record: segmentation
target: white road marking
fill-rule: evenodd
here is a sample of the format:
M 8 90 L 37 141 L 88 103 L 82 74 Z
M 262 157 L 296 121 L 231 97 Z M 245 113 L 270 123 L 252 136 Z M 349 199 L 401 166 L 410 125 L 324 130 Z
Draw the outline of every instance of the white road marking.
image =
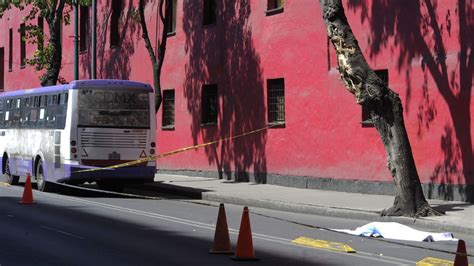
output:
M 66 235 L 72 237 L 83 240 L 84 238 L 67 232 L 59 230 L 52 228 L 42 225 L 41 226 L 42 228 L 52 231 Z

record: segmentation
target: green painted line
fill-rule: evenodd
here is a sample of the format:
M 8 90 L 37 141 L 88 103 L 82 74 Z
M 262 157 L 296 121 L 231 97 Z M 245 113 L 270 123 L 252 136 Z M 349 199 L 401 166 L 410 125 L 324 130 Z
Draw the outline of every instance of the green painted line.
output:
M 356 251 L 349 246 L 343 243 L 335 242 L 304 237 L 298 237 L 291 242 L 294 244 L 311 247 L 315 248 L 328 250 L 341 252 L 348 253 L 356 253 Z
M 431 257 L 427 257 L 422 260 L 417 262 L 416 265 L 419 266 L 452 266 L 455 264 L 451 261 L 449 261 Z

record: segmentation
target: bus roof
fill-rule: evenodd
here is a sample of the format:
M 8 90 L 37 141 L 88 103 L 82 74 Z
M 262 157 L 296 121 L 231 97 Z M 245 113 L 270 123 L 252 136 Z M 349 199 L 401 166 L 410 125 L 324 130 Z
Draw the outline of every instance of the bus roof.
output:
M 149 84 L 140 82 L 126 80 L 106 79 L 97 79 L 95 80 L 77 80 L 69 82 L 71 83 L 52 86 L 43 87 L 28 89 L 17 90 L 5 92 L 0 94 L 0 97 L 11 97 L 22 96 L 30 94 L 42 93 L 57 92 L 65 91 L 71 89 L 89 88 L 94 87 L 99 87 L 115 85 L 121 85 L 129 88 L 144 89 L 150 92 L 154 91 Z

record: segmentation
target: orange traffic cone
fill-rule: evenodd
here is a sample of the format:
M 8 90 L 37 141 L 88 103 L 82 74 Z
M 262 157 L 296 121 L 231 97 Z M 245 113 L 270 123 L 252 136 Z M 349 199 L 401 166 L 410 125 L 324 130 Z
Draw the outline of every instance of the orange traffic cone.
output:
M 468 260 L 467 256 L 466 245 L 464 240 L 458 240 L 458 245 L 454 262 L 454 266 L 468 266 Z
M 248 207 L 244 207 L 238 238 L 235 254 L 231 259 L 238 260 L 259 260 L 255 256 L 255 254 L 253 246 L 251 229 L 249 216 L 249 212 Z
M 209 253 L 218 254 L 232 254 L 231 246 L 230 241 L 228 228 L 225 211 L 224 205 L 222 202 L 219 207 L 218 215 L 215 232 L 214 241 L 213 245 Z
M 35 203 L 33 199 L 32 188 L 30 175 L 28 172 L 24 188 L 22 199 L 20 202 L 22 204 L 33 204 Z

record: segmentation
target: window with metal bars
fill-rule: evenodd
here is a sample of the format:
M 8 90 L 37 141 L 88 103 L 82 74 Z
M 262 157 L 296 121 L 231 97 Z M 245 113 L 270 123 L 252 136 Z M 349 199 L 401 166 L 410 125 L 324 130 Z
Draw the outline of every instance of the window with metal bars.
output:
M 26 60 L 26 39 L 25 25 L 23 22 L 20 26 L 19 32 L 20 34 L 20 66 L 21 68 L 25 68 Z
M 284 9 L 283 8 L 283 4 L 284 0 L 267 0 L 267 9 L 265 12 L 267 16 L 273 15 L 275 14 L 282 13 Z
M 9 50 L 8 67 L 10 73 L 13 69 L 13 30 L 11 27 L 9 30 Z
M 112 10 L 110 22 L 110 47 L 113 48 L 118 47 L 120 44 L 120 39 L 119 26 L 122 14 L 123 5 L 123 1 L 121 0 L 112 0 Z
M 40 51 L 42 51 L 44 47 L 44 18 L 40 16 L 37 19 L 37 25 L 39 32 L 40 30 L 42 34 L 38 37 L 37 49 Z
M 175 121 L 175 90 L 163 90 L 163 99 L 162 120 L 162 129 L 167 129 L 165 130 L 174 129 Z
M 214 0 L 204 0 L 203 15 L 203 25 L 211 25 L 216 24 L 216 1 Z
M 218 103 L 217 84 L 210 84 L 208 85 L 203 85 L 202 90 L 202 125 L 210 125 L 217 124 L 218 108 Z
M 165 10 L 166 18 L 166 22 L 165 29 L 168 34 L 168 36 L 172 36 L 176 34 L 176 25 L 177 5 L 177 1 L 175 0 L 168 0 L 164 2 L 168 5 L 171 5 L 166 7 L 166 12 Z
M 268 120 L 269 125 L 275 125 L 279 124 L 284 125 L 285 123 L 285 93 L 284 78 L 280 78 L 276 79 L 267 79 L 267 100 Z
M 79 48 L 80 52 L 84 52 L 87 51 L 88 38 L 89 34 L 89 20 L 90 22 L 89 15 L 89 6 L 80 6 L 80 29 L 79 44 Z
M 361 123 L 362 127 L 375 127 L 375 125 L 374 123 L 370 117 L 370 111 L 367 105 L 362 105 L 362 114 Z M 388 85 L 389 79 L 388 73 L 388 69 L 379 69 L 381 70 L 376 70 L 374 71 L 378 76 L 381 79 Z
M 5 69 L 4 65 L 5 61 L 4 47 L 0 47 L 0 92 L 4 91 L 5 77 Z

